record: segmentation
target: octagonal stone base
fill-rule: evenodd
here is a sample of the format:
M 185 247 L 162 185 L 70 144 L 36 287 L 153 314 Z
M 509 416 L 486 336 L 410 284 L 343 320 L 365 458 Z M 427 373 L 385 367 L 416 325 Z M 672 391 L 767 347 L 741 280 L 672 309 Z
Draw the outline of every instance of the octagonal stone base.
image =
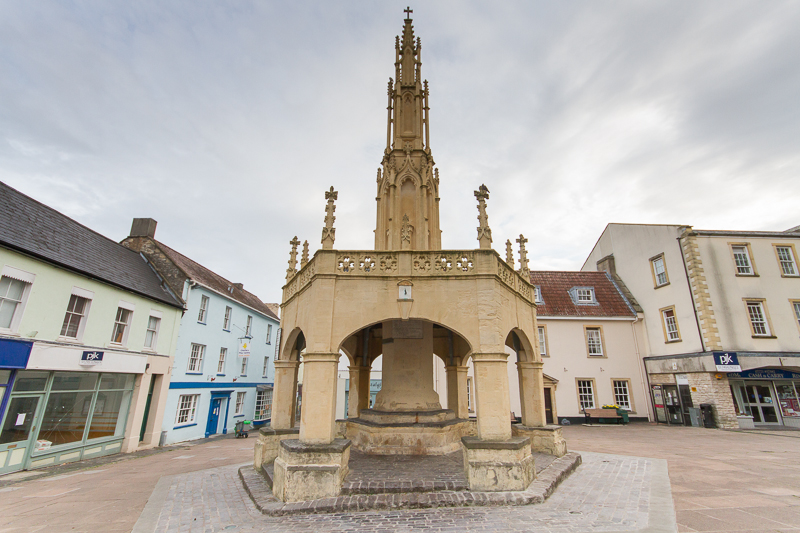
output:
M 512 427 L 512 434 L 517 437 L 529 437 L 531 441 L 531 452 L 537 452 L 544 453 L 558 457 L 564 456 L 567 452 L 567 447 L 566 442 L 563 436 L 561 426 L 555 425 L 551 425 L 540 427 L 530 427 L 515 423 Z
M 460 440 L 467 430 L 468 422 L 457 418 L 452 410 L 393 412 L 363 410 L 359 417 L 347 420 L 347 438 L 352 440 L 354 447 L 361 452 L 374 455 L 442 455 L 458 451 L 461 447 Z
M 254 467 L 260 471 L 263 467 L 263 465 L 273 462 L 278 456 L 280 441 L 287 439 L 297 439 L 299 435 L 299 428 L 283 429 L 274 429 L 267 427 L 265 428 L 260 428 L 257 440 L 254 449 Z
M 346 439 L 335 439 L 331 444 L 307 444 L 294 439 L 287 439 L 280 442 L 279 454 L 274 463 L 273 495 L 284 502 L 305 501 L 338 496 L 344 479 L 348 472 L 349 455 L 351 442 Z
M 535 478 L 535 467 L 530 447 L 530 439 L 526 437 L 513 437 L 507 441 L 490 441 L 482 440 L 476 437 L 463 437 L 461 441 L 463 445 L 464 461 L 464 466 L 470 490 L 491 492 L 500 491 L 525 491 Z

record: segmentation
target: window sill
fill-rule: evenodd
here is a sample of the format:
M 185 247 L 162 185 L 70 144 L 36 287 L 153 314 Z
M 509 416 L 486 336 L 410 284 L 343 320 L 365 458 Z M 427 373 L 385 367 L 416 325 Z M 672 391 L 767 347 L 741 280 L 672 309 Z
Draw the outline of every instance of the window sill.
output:
M 180 429 L 194 426 L 198 426 L 197 425 L 196 421 L 195 423 L 190 423 L 173 427 L 173 429 Z
M 783 274 L 782 272 L 781 277 L 786 278 L 800 278 L 800 275 L 798 274 Z
M 10 329 L 6 328 L 0 328 L 0 334 L 7 336 L 17 337 L 21 337 L 21 334 Z
M 201 372 L 187 372 L 189 371 L 185 372 L 185 375 L 203 375 L 203 373 Z
M 151 348 L 143 348 L 142 351 L 143 352 L 145 353 L 158 354 L 157 350 L 155 350 Z
M 208 324 L 205 322 L 197 321 L 197 324 L 204 325 L 204 326 Z
M 56 339 L 57 342 L 62 342 L 66 343 L 79 344 L 81 343 L 81 339 L 72 337 L 60 336 L 59 335 Z
M 607 356 L 605 355 L 588 355 L 587 358 L 594 359 L 607 359 Z
M 238 415 L 234 415 L 233 418 L 241 418 L 245 416 L 244 414 L 240 414 Z
M 107 348 L 111 348 L 119 350 L 128 350 L 127 346 L 123 344 L 111 342 L 106 345 Z
M 232 332 L 230 331 L 232 330 L 228 329 L 223 328 L 223 331 L 228 333 Z
M 665 283 L 662 283 L 664 284 L 654 286 L 654 289 L 659 289 L 667 286 L 671 284 L 670 283 L 669 281 Z
M 736 273 L 735 276 L 738 277 L 761 277 L 757 274 L 746 274 Z
M 777 339 L 777 336 L 771 335 L 752 335 L 752 338 L 763 339 Z
M 672 344 L 682 342 L 682 339 L 676 339 L 674 340 L 668 340 L 664 342 L 667 344 Z
M 226 374 L 222 373 L 217 373 L 216 376 L 219 377 L 225 377 Z

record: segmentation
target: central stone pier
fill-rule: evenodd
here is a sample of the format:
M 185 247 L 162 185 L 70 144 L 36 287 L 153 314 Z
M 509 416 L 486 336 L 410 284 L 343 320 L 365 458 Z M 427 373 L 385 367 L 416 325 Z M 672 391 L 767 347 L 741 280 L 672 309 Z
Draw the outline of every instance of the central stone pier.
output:
M 356 449 L 367 454 L 380 455 L 445 455 L 461 449 L 461 438 L 469 425 L 468 421 L 456 418 L 455 412 L 448 409 L 421 411 L 391 412 L 368 409 L 362 410 L 359 417 L 347 420 L 347 438 L 351 440 Z

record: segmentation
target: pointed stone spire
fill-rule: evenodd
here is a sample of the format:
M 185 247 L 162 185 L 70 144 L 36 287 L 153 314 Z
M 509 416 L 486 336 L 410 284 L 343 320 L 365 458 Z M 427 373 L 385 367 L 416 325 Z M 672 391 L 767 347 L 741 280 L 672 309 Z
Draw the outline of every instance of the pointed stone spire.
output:
M 301 259 L 300 267 L 301 269 L 308 263 L 309 259 L 309 244 L 307 240 L 303 242 L 303 249 Z
M 322 232 L 322 249 L 332 249 L 335 239 L 335 229 L 333 226 L 335 219 L 334 213 L 335 209 L 334 201 L 338 199 L 338 193 L 332 185 L 329 191 L 325 191 L 325 197 L 327 201 L 325 221 L 325 226 Z
M 521 264 L 520 268 L 520 272 L 526 280 L 530 281 L 530 271 L 528 266 L 528 262 L 527 253 L 525 245 L 528 241 L 521 233 L 518 239 L 516 241 L 520 247 L 519 251 Z
M 287 281 L 291 279 L 296 274 L 297 270 L 296 268 L 297 264 L 297 248 L 300 243 L 296 235 L 289 243 L 292 246 L 290 254 L 290 258 L 288 262 L 289 266 L 286 277 Z
M 506 261 L 509 266 L 513 269 L 514 269 L 515 261 L 513 256 L 512 243 L 509 238 L 506 242 Z
M 478 206 L 479 216 L 478 214 L 479 227 L 477 228 L 479 241 L 481 249 L 491 249 L 491 245 L 492 239 L 491 234 L 491 230 L 488 224 L 488 216 L 486 212 L 486 200 L 489 199 L 489 190 L 483 183 L 478 190 L 474 191 L 474 195 L 478 201 Z

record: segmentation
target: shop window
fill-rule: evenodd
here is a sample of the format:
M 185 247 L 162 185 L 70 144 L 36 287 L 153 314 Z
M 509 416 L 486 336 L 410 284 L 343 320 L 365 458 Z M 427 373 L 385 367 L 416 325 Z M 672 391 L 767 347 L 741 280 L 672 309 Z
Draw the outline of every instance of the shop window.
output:
M 223 329 L 226 331 L 230 331 L 231 320 L 232 308 L 228 306 L 226 306 L 223 325 Z
M 585 327 L 585 334 L 587 345 L 587 352 L 590 357 L 604 357 L 605 355 L 602 336 L 602 328 L 598 326 L 599 327 Z
M 631 400 L 629 380 L 613 380 L 612 382 L 615 404 L 628 411 L 632 411 L 632 404 Z
M 800 273 L 798 269 L 795 251 L 793 245 L 774 245 L 776 254 L 781 271 L 781 275 L 784 277 L 797 277 Z
M 193 395 L 181 395 L 179 398 L 178 407 L 176 415 L 176 425 L 180 425 L 194 423 L 196 419 L 196 411 L 199 394 L 195 394 Z
M 541 357 L 549 357 L 548 351 L 546 330 L 546 326 L 542 325 L 538 327 L 538 332 L 540 352 Z
M 198 318 L 198 322 L 205 325 L 207 316 L 209 304 L 209 297 L 202 294 Z
M 220 375 L 224 374 L 224 370 L 227 352 L 227 348 L 223 347 L 220 351 L 218 363 L 217 374 Z
M 594 385 L 594 381 L 590 379 L 577 379 L 577 389 L 580 408 L 582 411 L 586 409 L 595 409 Z
M 45 371 L 19 371 L 15 380 L 13 390 L 15 392 L 33 392 L 44 391 L 46 388 L 49 376 L 49 372 Z
M 784 418 L 800 418 L 800 402 L 798 398 L 798 392 L 796 388 L 797 383 L 789 382 L 779 382 L 775 381 L 775 387 L 782 414 Z
M 771 337 L 772 334 L 765 305 L 765 300 L 745 300 L 751 331 L 753 337 Z
M 680 334 L 676 317 L 675 316 L 674 306 L 667 308 L 661 309 L 663 331 L 667 342 L 677 342 L 681 340 Z
M 161 318 L 156 316 L 151 315 L 148 320 L 148 324 L 147 326 L 144 347 L 150 349 L 155 350 L 157 347 L 157 340 L 158 334 L 160 327 Z
M 25 305 L 25 301 L 31 284 L 3 275 L 0 279 L 0 329 L 15 331 L 17 330 Z
M 650 259 L 651 271 L 653 277 L 655 289 L 669 284 L 668 274 L 666 268 L 663 253 Z
M 123 345 L 123 346 L 127 344 L 127 340 L 131 318 L 133 311 L 124 307 L 119 307 L 116 316 L 111 341 L 113 343 Z
M 255 420 L 266 420 L 271 418 L 271 414 L 273 391 L 271 388 L 266 390 L 261 390 L 257 391 L 257 394 L 255 410 Z
M 235 406 L 235 416 L 244 415 L 244 404 L 246 392 L 237 392 Z
M 187 372 L 194 373 L 198 373 L 202 372 L 202 367 L 204 355 L 205 347 L 207 346 L 192 343 L 191 347 L 191 351 L 188 363 Z

